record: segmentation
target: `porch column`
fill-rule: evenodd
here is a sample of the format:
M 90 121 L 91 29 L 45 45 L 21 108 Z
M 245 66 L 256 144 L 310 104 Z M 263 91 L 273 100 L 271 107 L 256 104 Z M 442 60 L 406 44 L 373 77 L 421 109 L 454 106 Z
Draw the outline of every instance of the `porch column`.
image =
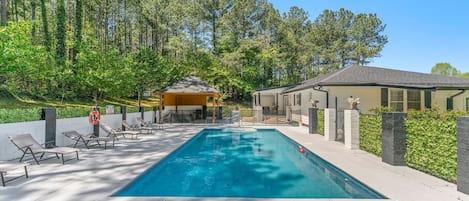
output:
M 160 123 L 161 125 L 162 121 L 162 108 L 164 103 L 163 96 L 162 94 L 159 94 L 159 102 L 160 100 L 159 105 L 159 116 L 158 123 Z
M 212 123 L 215 123 L 215 111 L 216 113 L 215 108 L 216 103 L 215 96 L 212 96 Z

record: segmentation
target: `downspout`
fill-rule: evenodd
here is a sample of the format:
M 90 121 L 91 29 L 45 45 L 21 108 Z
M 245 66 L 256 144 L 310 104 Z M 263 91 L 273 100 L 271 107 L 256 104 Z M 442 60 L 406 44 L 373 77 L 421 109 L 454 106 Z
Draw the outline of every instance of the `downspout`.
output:
M 453 102 L 454 97 L 458 96 L 462 94 L 467 90 L 465 89 L 460 89 L 461 91 L 447 98 L 447 105 L 447 110 L 453 110 L 454 103 Z M 449 103 L 451 103 L 451 105 L 448 104 Z
M 327 90 L 319 89 L 321 88 L 315 88 L 318 86 L 314 86 L 312 89 L 316 91 L 325 92 L 326 94 L 326 107 L 324 108 L 329 108 L 329 94 Z

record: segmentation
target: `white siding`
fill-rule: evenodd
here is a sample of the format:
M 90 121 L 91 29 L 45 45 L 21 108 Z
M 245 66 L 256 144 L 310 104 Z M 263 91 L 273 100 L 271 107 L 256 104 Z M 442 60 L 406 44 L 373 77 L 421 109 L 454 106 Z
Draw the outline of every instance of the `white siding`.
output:
M 337 97 L 337 105 L 338 110 L 350 109 L 349 104 L 347 100 L 351 95 L 353 98 L 359 98 L 359 103 L 358 107 L 362 113 L 369 113 L 369 109 L 370 110 L 381 106 L 381 88 L 383 87 L 369 86 L 357 87 L 355 86 L 351 87 L 346 86 L 342 87 L 325 87 L 329 92 L 329 108 L 335 108 L 335 98 Z
M 461 92 L 461 90 L 437 90 L 439 91 L 432 92 L 432 108 L 434 108 L 440 110 L 446 110 L 446 106 L 447 98 Z M 465 91 L 465 92 L 453 98 L 453 109 L 456 110 L 466 110 L 467 105 L 466 104 L 466 98 L 469 98 L 469 91 Z

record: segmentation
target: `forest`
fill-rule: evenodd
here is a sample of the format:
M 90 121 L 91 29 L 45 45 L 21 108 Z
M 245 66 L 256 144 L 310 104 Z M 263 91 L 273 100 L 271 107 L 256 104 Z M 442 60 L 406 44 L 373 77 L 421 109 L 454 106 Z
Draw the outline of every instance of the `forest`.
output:
M 43 100 L 65 100 L 90 99 L 99 100 L 111 97 L 140 97 L 144 91 L 156 91 L 173 82 L 189 75 L 197 76 L 220 89 L 225 100 L 239 101 L 251 99 L 250 94 L 255 89 L 293 84 L 354 64 L 365 65 L 380 54 L 388 39 L 384 32 L 386 26 L 375 13 L 354 13 L 348 9 L 325 10 L 321 13 L 308 13 L 300 7 L 291 7 L 288 12 L 281 13 L 266 0 L 0 0 L 0 90 L 17 96 Z

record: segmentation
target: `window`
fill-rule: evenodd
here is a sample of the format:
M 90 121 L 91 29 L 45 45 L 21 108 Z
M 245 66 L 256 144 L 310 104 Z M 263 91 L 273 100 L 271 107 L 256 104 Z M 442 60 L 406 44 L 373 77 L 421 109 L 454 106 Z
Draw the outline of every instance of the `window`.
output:
M 420 91 L 416 90 L 407 90 L 407 110 L 420 110 L 421 108 L 421 95 Z
M 390 108 L 391 106 L 394 110 L 402 112 L 403 110 L 404 112 L 404 101 L 403 90 L 390 90 L 390 96 L 391 94 L 390 101 Z

